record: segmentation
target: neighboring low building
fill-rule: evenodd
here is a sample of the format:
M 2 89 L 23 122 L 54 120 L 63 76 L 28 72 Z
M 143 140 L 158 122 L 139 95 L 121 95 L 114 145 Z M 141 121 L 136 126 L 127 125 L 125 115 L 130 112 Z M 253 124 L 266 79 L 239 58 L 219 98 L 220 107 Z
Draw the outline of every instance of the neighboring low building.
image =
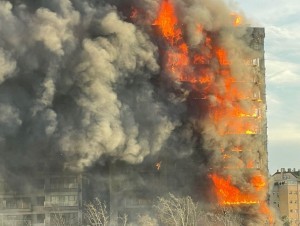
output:
M 67 174 L 65 175 L 47 175 L 39 176 L 33 179 L 33 183 L 30 183 L 30 186 L 26 185 L 20 189 L 16 187 L 12 190 L 12 186 L 3 180 L 0 183 L 0 226 L 56 226 L 63 225 L 82 226 L 82 211 L 85 188 L 88 181 L 86 178 L 81 175 L 73 175 Z M 66 224 L 60 224 L 56 221 L 64 221 Z
M 286 171 L 283 167 L 280 172 L 278 169 L 275 174 L 271 176 L 270 193 L 270 205 L 274 207 L 277 211 L 280 217 L 284 219 L 288 219 L 291 226 L 300 226 L 300 170 L 296 171 L 295 169 L 291 170 L 290 168 Z

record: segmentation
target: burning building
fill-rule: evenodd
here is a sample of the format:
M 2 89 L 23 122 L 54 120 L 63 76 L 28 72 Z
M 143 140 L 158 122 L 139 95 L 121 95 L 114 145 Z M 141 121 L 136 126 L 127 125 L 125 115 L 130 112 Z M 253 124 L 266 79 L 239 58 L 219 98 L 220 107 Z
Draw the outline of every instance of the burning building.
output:
M 144 184 L 139 191 L 127 189 L 124 196 L 124 205 L 116 205 L 120 200 L 111 205 L 123 210 L 133 208 L 141 210 L 141 206 L 148 202 L 145 194 L 149 194 L 152 199 L 158 194 L 164 194 L 168 191 L 182 194 L 196 194 L 200 199 L 208 195 L 211 199 L 206 201 L 219 203 L 217 205 L 233 206 L 243 214 L 247 211 L 249 216 L 245 218 L 244 224 L 272 224 L 273 220 L 267 206 L 266 199 L 267 175 L 266 114 L 264 51 L 264 28 L 258 28 L 240 27 L 241 17 L 235 14 L 231 14 L 231 27 L 228 23 L 218 30 L 207 30 L 206 25 L 199 22 L 194 24 L 194 31 L 201 40 L 196 44 L 191 46 L 187 37 L 188 28 L 181 23 L 179 15 L 181 9 L 176 8 L 176 1 L 161 1 L 157 14 L 152 23 L 153 37 L 159 49 L 162 75 L 158 81 L 162 83 L 167 83 L 166 88 L 173 94 L 183 98 L 186 104 L 185 124 L 181 127 L 190 126 L 195 140 L 192 154 L 174 158 L 166 153 L 157 155 L 156 166 L 158 176 L 153 176 L 156 167 L 152 166 L 150 182 L 145 179 L 140 179 Z M 138 16 L 138 9 L 134 9 L 132 20 L 136 20 Z M 213 194 L 207 194 L 207 187 L 213 188 Z M 135 170 L 140 175 L 145 175 L 144 170 Z M 151 192 L 145 192 L 147 187 Z M 145 168 L 147 158 L 143 164 Z M 131 196 L 126 192 L 135 194 Z M 127 197 L 131 200 L 126 202 Z M 145 173 L 149 174 L 149 170 Z
M 78 173 L 86 171 L 101 171 L 103 167 L 110 168 L 103 180 L 107 181 L 111 214 L 111 219 L 116 219 L 121 212 L 135 213 L 148 210 L 152 200 L 169 192 L 191 196 L 196 200 L 216 206 L 232 206 L 243 218 L 243 225 L 259 225 L 272 223 L 270 212 L 265 202 L 267 189 L 266 106 L 264 72 L 264 28 L 249 28 L 245 16 L 236 14 L 222 0 L 122 0 L 86 0 L 82 1 L 72 0 L 37 1 L 26 0 L 14 1 L 0 1 L 0 34 L 2 38 L 0 44 L 0 61 L 2 68 L 0 75 L 0 125 L 1 177 L 12 187 L 17 187 L 15 182 L 20 177 L 30 177 L 38 170 L 41 163 L 47 168 L 46 172 L 70 170 Z

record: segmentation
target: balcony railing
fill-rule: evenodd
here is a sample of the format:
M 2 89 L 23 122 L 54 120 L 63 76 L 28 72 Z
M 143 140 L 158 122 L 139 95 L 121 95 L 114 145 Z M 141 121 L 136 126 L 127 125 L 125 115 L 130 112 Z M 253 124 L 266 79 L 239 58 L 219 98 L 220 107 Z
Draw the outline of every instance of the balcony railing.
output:
M 78 202 L 76 201 L 60 202 L 46 201 L 44 203 L 44 207 L 69 207 L 67 206 L 71 207 L 79 205 L 78 204 Z
M 2 222 L 1 221 L 1 226 L 3 225 L 4 226 L 33 226 L 31 220 L 6 220 Z
M 31 204 L 25 203 L 27 204 L 21 203 L 23 204 L 20 204 L 16 205 L 18 204 L 11 206 L 13 205 L 9 205 L 5 203 L 4 202 L 1 206 L 0 204 L 0 210 L 4 211 L 17 210 L 20 212 L 27 211 L 31 210 L 32 208 Z

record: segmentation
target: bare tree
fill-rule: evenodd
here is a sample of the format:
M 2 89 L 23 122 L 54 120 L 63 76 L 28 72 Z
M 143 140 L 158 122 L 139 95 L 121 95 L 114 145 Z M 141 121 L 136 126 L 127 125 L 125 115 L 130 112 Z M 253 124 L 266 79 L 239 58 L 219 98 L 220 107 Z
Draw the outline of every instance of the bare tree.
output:
M 180 198 L 176 197 L 172 194 L 168 194 L 170 195 L 166 198 L 159 197 L 158 200 L 157 205 L 154 206 L 157 211 L 157 214 L 160 221 L 163 225 L 170 226 L 196 226 L 198 225 L 199 215 L 200 212 L 198 203 L 193 202 L 192 198 L 188 196 L 186 197 Z
M 71 224 L 66 218 L 63 213 L 57 212 L 58 213 L 53 213 L 51 217 L 51 224 L 54 226 L 72 226 Z
M 156 210 L 158 218 L 161 224 L 168 226 L 197 226 L 201 225 L 210 226 L 238 226 L 243 225 L 243 220 L 241 216 L 237 213 L 230 207 L 220 207 L 216 209 L 208 210 L 201 208 L 199 203 L 193 201 L 191 197 L 187 196 L 182 198 L 175 197 L 172 193 L 166 198 L 159 198 L 157 204 L 154 206 Z
M 201 221 L 205 223 L 204 225 L 211 226 L 209 225 L 216 226 L 238 226 L 243 225 L 243 218 L 230 207 L 222 206 L 220 208 L 214 209 L 210 211 L 204 211 L 203 209 L 201 216 Z
M 156 219 L 155 218 L 151 218 L 149 215 L 145 214 L 146 215 L 142 215 L 138 216 L 138 225 L 141 226 L 158 226 L 158 223 Z
M 62 212 L 59 205 L 54 204 L 53 206 L 52 204 L 52 211 L 53 211 L 50 215 L 50 221 L 51 225 L 56 226 L 73 226 L 74 224 L 75 223 L 70 221 L 75 219 L 71 219 L 69 215 L 68 217 L 68 213 L 62 213 Z M 78 224 L 78 221 L 77 222 Z
M 289 226 L 291 223 L 288 217 L 286 216 L 282 216 L 281 221 L 282 219 L 282 225 L 285 226 Z
M 126 214 L 124 214 L 120 217 L 119 218 L 120 222 L 122 226 L 126 226 L 128 222 L 128 215 Z
M 104 201 L 103 203 L 99 198 L 95 198 L 93 201 L 87 204 L 85 204 L 84 213 L 84 217 L 88 225 L 95 226 L 108 226 L 109 224 L 109 214 L 107 210 L 107 207 Z

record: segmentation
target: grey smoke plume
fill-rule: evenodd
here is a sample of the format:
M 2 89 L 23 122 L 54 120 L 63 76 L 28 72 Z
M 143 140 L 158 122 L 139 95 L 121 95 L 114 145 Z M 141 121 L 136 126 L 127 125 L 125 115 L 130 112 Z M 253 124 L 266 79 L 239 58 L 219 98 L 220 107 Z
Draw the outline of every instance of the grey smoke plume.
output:
M 38 3 L 29 1 L 14 2 L 10 1 L 2 1 L 0 14 L 1 20 L 0 34 L 3 38 L 0 44 L 1 120 L 2 149 L 8 149 L 10 142 L 17 143 L 11 151 L 26 155 L 27 149 L 40 149 L 35 152 L 44 151 L 46 155 L 57 150 L 64 156 L 66 165 L 77 170 L 81 170 L 91 165 L 104 155 L 134 163 L 140 163 L 146 155 L 157 153 L 162 148 L 178 123 L 176 118 L 170 116 L 166 106 L 158 99 L 154 97 L 154 88 L 149 79 L 158 75 L 159 69 L 157 62 L 157 47 L 153 45 L 146 33 L 131 23 L 124 21 L 115 7 L 108 4 L 95 5 L 87 1 L 55 1 Z

